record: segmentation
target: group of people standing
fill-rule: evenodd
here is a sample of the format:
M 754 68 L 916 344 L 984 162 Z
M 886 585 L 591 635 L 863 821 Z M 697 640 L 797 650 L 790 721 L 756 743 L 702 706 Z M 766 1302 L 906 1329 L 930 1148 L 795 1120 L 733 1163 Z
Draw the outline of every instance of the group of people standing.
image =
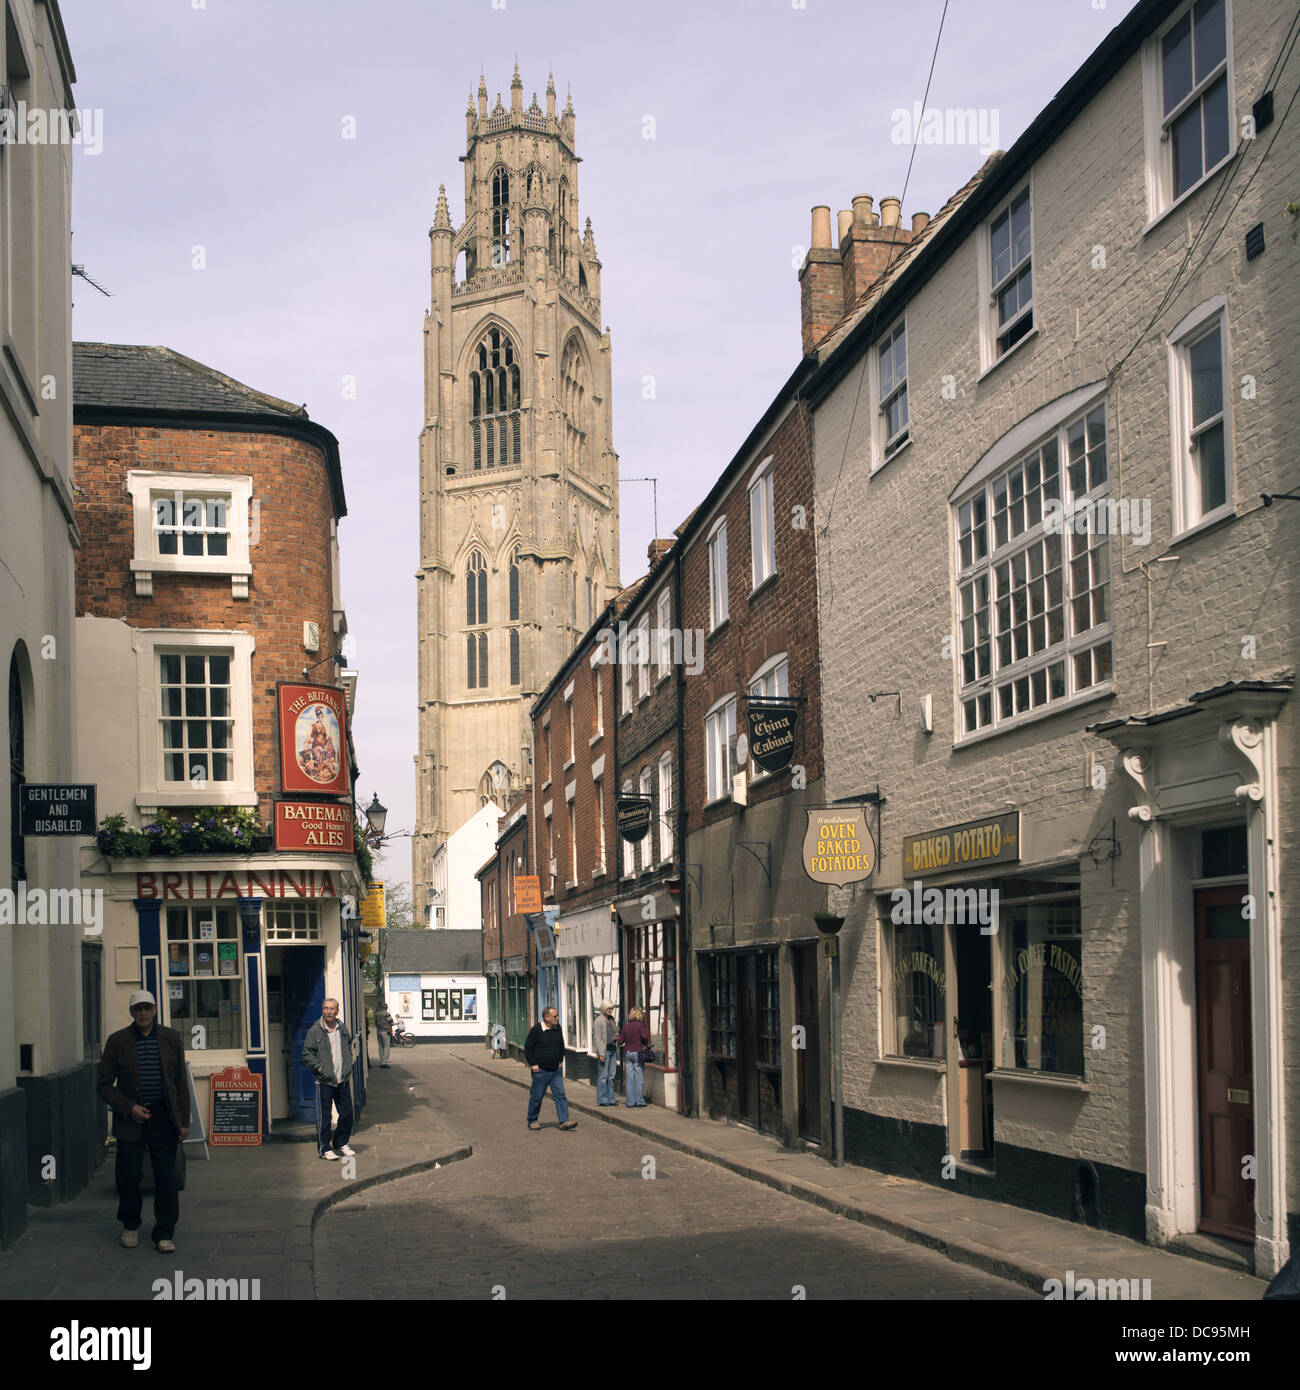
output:
M 627 1108 L 646 1107 L 643 1094 L 643 1065 L 654 1058 L 642 1008 L 631 1008 L 627 1022 L 619 1029 L 613 1016 L 615 1002 L 606 1000 L 599 1005 L 593 1025 L 593 1045 L 598 1059 L 597 1102 L 600 1106 L 616 1106 L 615 1077 L 622 1048 Z M 539 1131 L 538 1117 L 547 1090 L 551 1092 L 562 1131 L 576 1129 L 576 1121 L 571 1120 L 563 1080 L 564 1041 L 555 1007 L 547 1007 L 527 1035 L 524 1046 L 525 1060 L 531 1069 L 532 1077 L 527 1113 L 527 1128 Z

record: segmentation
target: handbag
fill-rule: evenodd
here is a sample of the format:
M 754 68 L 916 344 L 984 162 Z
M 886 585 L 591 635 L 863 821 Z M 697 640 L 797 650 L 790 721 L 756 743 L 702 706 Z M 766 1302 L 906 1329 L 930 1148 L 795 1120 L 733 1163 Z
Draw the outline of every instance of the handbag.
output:
M 643 1064 L 656 1062 L 657 1056 L 652 1047 L 645 1047 L 640 1053 L 640 1060 Z

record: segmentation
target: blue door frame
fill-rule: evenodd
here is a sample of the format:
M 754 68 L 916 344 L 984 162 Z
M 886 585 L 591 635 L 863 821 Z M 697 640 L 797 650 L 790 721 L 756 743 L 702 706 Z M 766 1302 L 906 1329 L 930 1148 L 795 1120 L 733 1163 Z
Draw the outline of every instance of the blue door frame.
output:
M 315 1094 L 315 1078 L 302 1059 L 302 1050 L 308 1028 L 320 1018 L 325 994 L 323 946 L 295 945 L 282 951 L 282 976 L 284 1019 L 291 1052 L 289 1072 L 289 1099 L 293 1118 L 313 1123 L 316 1117 Z

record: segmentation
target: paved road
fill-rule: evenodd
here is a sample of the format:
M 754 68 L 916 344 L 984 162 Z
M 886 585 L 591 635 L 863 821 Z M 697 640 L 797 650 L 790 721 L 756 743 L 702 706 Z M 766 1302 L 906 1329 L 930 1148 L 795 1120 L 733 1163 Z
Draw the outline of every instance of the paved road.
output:
M 439 1050 L 429 1061 L 427 1089 L 445 1126 L 473 1142 L 474 1157 L 440 1170 L 372 1188 L 330 1209 L 317 1224 L 314 1243 L 319 1298 L 793 1299 L 801 1288 L 808 1299 L 1033 1299 L 1031 1292 L 691 1157 L 585 1115 L 576 1131 L 559 1132 L 550 1098 L 544 1102 L 541 1133 L 525 1129 L 526 1092 L 476 1071 Z

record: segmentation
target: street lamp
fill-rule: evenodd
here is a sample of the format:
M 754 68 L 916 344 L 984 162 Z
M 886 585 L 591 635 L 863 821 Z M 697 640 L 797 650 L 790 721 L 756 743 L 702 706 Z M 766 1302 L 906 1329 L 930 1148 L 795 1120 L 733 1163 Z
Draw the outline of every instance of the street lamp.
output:
M 382 841 L 386 824 L 387 808 L 380 803 L 377 794 L 373 794 L 371 803 L 366 809 L 366 815 L 371 835 L 376 839 Z

